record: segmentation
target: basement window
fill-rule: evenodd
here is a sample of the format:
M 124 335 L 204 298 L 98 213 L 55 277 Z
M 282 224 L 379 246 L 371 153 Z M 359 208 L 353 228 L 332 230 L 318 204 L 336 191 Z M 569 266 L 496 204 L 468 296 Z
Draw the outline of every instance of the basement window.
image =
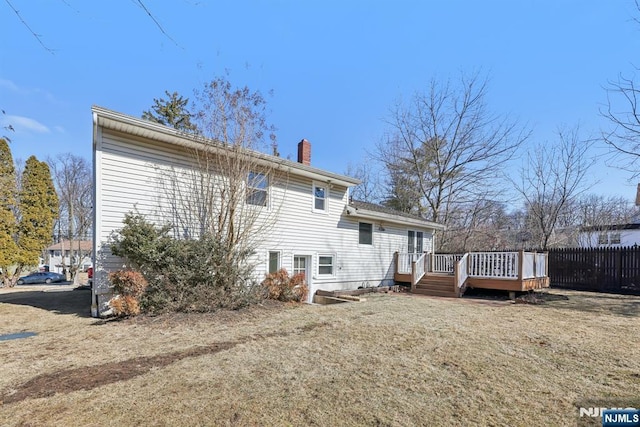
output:
M 334 267 L 335 255 L 330 255 L 323 254 L 318 256 L 318 275 L 332 276 L 334 273 Z

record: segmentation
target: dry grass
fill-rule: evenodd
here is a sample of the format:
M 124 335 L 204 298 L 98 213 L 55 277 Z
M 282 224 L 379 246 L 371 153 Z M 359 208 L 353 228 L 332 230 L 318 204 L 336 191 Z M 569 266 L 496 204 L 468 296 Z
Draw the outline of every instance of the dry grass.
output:
M 314 425 L 575 425 L 578 416 L 575 404 L 583 399 L 611 398 L 623 404 L 640 395 L 640 348 L 637 339 L 640 328 L 640 298 L 554 290 L 542 305 L 513 304 L 504 301 L 454 300 L 398 295 L 370 295 L 366 302 L 325 306 L 299 306 L 279 305 L 216 314 L 165 316 L 104 323 L 88 317 L 88 291 L 11 294 L 0 289 L 0 335 L 29 330 L 39 334 L 31 338 L 0 342 L 0 401 L 0 425 Z M 79 301 L 84 309 L 74 313 Z M 35 306 L 22 305 L 30 299 Z

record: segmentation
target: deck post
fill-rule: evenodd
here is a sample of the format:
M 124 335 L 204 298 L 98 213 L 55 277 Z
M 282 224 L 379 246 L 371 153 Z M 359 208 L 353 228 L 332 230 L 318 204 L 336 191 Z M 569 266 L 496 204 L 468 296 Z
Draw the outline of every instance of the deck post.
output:
M 398 274 L 399 272 L 399 267 L 398 263 L 399 257 L 399 252 L 397 251 L 395 252 L 394 253 L 394 257 L 395 269 L 395 273 Z
M 411 291 L 414 292 L 416 287 L 416 261 L 412 261 L 411 264 Z
M 519 264 L 518 279 L 522 286 L 523 280 L 524 258 L 524 251 L 522 248 L 518 253 L 519 258 L 518 263 Z
M 435 259 L 435 253 L 433 250 L 430 254 L 430 259 L 429 272 L 433 272 L 434 265 Z

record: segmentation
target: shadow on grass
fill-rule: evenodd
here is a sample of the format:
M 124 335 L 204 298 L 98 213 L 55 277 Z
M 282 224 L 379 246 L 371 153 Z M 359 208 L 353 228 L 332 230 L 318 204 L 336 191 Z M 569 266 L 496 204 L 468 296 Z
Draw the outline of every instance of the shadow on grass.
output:
M 533 305 L 550 308 L 571 310 L 602 314 L 608 314 L 627 317 L 640 317 L 640 296 L 626 295 L 580 291 L 575 291 L 556 289 L 531 292 L 518 292 L 515 302 L 525 305 Z M 490 301 L 509 301 L 509 296 L 507 291 L 480 289 L 469 289 L 464 295 L 464 299 Z
M 606 294 L 593 292 L 573 291 L 554 290 L 550 292 L 543 291 L 534 293 L 536 298 L 542 302 L 538 306 L 545 308 L 564 309 L 599 314 L 608 314 L 627 317 L 640 317 L 640 297 L 624 295 Z
M 76 315 L 80 317 L 91 317 L 91 291 L 87 289 L 65 290 L 61 291 L 37 291 L 9 292 L 0 294 L 0 303 L 29 306 L 49 311 L 58 314 L 69 314 Z

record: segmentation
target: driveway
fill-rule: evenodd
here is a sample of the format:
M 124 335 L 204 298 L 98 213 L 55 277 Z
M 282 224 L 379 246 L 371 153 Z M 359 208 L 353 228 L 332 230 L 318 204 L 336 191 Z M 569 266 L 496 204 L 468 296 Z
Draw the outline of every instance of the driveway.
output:
M 12 288 L 0 288 L 0 303 L 30 306 L 43 309 L 61 314 L 75 314 L 82 317 L 90 317 L 91 293 L 89 288 L 81 287 L 75 287 L 72 282 L 63 282 L 63 283 L 35 285 L 26 285 L 16 286 Z

